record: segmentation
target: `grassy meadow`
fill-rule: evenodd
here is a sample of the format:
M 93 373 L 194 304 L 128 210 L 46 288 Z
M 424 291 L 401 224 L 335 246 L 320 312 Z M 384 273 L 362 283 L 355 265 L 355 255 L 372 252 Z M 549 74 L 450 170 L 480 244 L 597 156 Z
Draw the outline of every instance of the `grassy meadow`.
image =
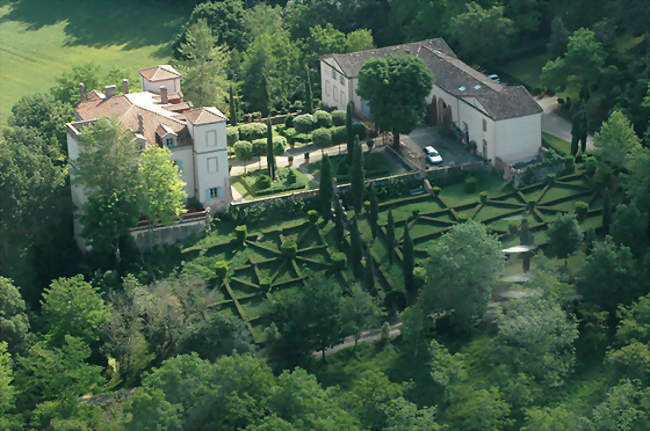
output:
M 171 55 L 170 42 L 190 12 L 187 8 L 169 2 L 146 0 L 131 2 L 124 0 L 103 1 L 95 0 L 20 0 L 16 1 L 0 0 L 0 77 L 0 124 L 5 124 L 12 105 L 21 97 L 48 90 L 55 82 L 56 77 L 76 64 L 95 62 L 105 71 L 115 66 L 135 72 L 138 68 L 168 62 Z

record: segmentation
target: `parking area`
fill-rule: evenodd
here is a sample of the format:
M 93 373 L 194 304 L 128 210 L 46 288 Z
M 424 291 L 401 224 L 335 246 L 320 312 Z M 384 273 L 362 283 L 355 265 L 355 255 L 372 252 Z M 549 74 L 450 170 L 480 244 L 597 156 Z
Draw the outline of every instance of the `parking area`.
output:
M 455 141 L 453 137 L 444 136 L 434 127 L 421 127 L 413 130 L 408 136 L 402 136 L 400 140 L 402 144 L 408 147 L 409 151 L 418 155 L 424 163 L 424 154 L 423 149 L 427 146 L 432 146 L 439 152 L 442 157 L 443 161 L 440 166 L 452 166 L 472 161 L 481 160 L 476 156 L 472 155 L 459 143 Z

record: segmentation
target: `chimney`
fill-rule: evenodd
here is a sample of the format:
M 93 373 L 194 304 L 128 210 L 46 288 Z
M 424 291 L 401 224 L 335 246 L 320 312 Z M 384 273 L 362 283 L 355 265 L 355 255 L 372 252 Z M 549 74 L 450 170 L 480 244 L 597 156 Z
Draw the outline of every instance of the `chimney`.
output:
M 80 101 L 82 101 L 82 102 L 86 100 L 86 92 L 85 85 L 82 81 L 81 83 L 80 81 L 79 86 Z
M 128 79 L 123 79 L 122 82 L 122 86 L 123 94 L 128 94 L 129 92 L 129 84 Z
M 138 126 L 138 133 L 142 135 L 144 134 L 144 130 L 143 117 L 140 113 L 137 114 Z
M 115 96 L 117 94 L 117 90 L 115 85 L 109 85 L 111 86 L 106 86 L 104 89 L 104 93 L 107 99 L 108 98 Z
M 160 86 L 160 96 L 161 104 L 167 104 L 168 102 L 168 91 L 166 86 Z

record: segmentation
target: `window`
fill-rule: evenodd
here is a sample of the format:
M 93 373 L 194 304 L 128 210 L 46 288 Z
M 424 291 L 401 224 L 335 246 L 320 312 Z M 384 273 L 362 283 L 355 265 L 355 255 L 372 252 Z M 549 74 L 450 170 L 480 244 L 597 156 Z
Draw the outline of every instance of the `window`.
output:
M 486 119 L 483 118 L 482 121 L 482 126 L 484 133 L 487 129 L 487 123 Z
M 206 134 L 207 147 L 208 146 L 215 146 L 217 142 L 216 137 L 216 131 L 208 131 Z
M 326 80 L 325 83 L 325 93 L 328 97 L 330 94 L 330 85 L 329 80 Z
M 345 80 L 343 76 L 341 75 L 339 79 L 341 85 L 345 85 Z
M 208 173 L 216 173 L 218 169 L 217 157 L 214 158 L 208 158 L 207 161 L 207 169 Z
M 333 88 L 333 95 L 334 101 L 338 101 L 338 93 L 336 89 L 337 88 Z
M 210 199 L 214 199 L 223 197 L 223 188 L 219 187 L 213 187 L 215 188 L 210 188 L 208 192 L 209 196 Z
M 344 102 L 345 100 L 345 95 L 344 91 L 341 91 L 340 94 L 341 101 Z
M 166 138 L 166 146 L 171 149 L 172 148 L 174 148 L 174 138 Z
M 337 77 L 337 73 L 335 69 L 332 69 L 332 79 L 336 81 Z

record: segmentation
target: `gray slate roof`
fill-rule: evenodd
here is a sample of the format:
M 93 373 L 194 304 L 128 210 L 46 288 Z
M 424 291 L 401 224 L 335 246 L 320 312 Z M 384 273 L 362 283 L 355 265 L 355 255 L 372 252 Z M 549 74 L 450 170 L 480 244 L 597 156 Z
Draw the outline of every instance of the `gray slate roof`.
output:
M 434 75 L 436 86 L 451 94 L 468 102 L 494 120 L 500 120 L 530 115 L 542 112 L 541 108 L 524 86 L 506 86 L 495 82 L 482 73 L 470 67 L 459 59 L 442 38 L 436 38 L 422 41 L 347 54 L 334 54 L 323 56 L 322 60 L 326 61 L 330 58 L 336 62 L 348 78 L 355 78 L 363 65 L 368 59 L 378 57 L 386 57 L 390 55 L 415 55 L 421 58 Z

